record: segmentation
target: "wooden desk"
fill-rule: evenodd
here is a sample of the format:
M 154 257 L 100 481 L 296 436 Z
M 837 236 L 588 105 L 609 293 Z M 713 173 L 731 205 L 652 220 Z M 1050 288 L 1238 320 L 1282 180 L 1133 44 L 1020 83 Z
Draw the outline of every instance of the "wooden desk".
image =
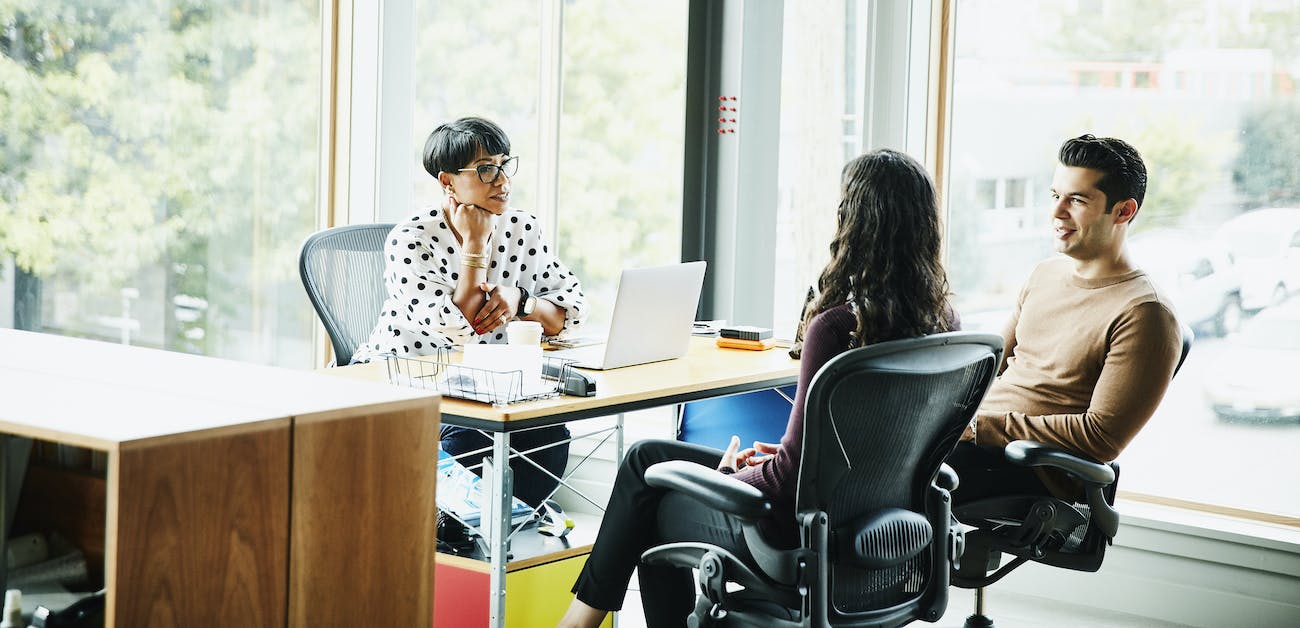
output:
M 583 370 L 597 382 L 597 396 L 586 398 L 565 396 L 498 407 L 448 397 L 442 401 L 442 420 L 447 424 L 484 429 L 493 432 L 493 461 L 508 459 L 510 433 L 521 429 L 561 423 L 586 418 L 619 414 L 630 411 L 789 385 L 797 382 L 799 362 L 790 358 L 784 349 L 753 351 L 716 348 L 713 338 L 693 338 L 687 355 L 680 359 L 603 371 Z M 504 586 L 507 570 L 504 531 L 509 529 L 509 518 L 502 516 L 486 522 L 487 538 L 494 539 L 489 566 L 491 626 L 504 627 Z M 509 513 L 512 479 L 508 464 L 495 464 L 496 471 L 490 489 L 490 503 L 499 504 L 496 513 Z M 364 379 L 385 379 L 386 367 L 381 362 L 330 370 L 335 374 Z
M 105 566 L 108 626 L 343 625 L 428 626 L 431 615 L 438 415 L 438 397 L 427 392 L 218 359 L 0 329 L 0 432 L 107 451 Z

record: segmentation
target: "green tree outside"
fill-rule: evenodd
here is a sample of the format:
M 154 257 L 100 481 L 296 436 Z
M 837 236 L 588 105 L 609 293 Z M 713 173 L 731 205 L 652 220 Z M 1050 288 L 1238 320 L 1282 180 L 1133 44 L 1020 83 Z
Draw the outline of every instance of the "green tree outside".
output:
M 109 0 L 84 0 L 72 6 L 33 0 L 0 0 L 0 251 L 11 254 L 18 269 L 76 298 L 76 311 L 45 317 L 63 333 L 113 337 L 93 321 L 113 313 L 122 288 L 139 288 L 140 342 L 161 347 L 272 362 L 284 360 L 273 345 L 246 353 L 247 337 L 270 338 L 289 320 L 309 334 L 310 310 L 294 289 L 296 248 L 315 223 L 320 70 L 318 6 L 304 0 L 257 4 L 189 1 L 120 3 Z

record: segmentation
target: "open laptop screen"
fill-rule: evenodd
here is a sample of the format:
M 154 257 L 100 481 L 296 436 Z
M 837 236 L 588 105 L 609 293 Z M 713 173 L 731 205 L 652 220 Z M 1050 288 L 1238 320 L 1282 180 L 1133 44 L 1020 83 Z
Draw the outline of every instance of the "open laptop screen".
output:
M 703 284 L 706 262 L 699 261 L 649 268 L 625 269 L 621 276 L 608 336 L 604 345 L 555 353 L 556 357 L 569 357 L 581 360 L 578 365 L 586 368 L 607 369 L 678 358 L 685 354 L 689 346 L 692 327 Z

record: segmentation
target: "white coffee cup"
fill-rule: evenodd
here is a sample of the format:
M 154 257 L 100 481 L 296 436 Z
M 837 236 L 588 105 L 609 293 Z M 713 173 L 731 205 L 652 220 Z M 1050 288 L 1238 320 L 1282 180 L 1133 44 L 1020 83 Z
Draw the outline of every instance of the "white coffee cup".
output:
M 539 322 L 531 321 L 512 321 L 507 326 L 507 336 L 508 344 L 513 345 L 523 345 L 536 346 L 540 345 L 543 330 L 542 326 Z

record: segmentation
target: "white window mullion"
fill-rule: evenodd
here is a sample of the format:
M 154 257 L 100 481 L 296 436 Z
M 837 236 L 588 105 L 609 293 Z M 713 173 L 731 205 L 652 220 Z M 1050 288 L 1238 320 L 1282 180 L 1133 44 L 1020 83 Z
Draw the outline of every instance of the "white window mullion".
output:
M 333 100 L 336 107 L 332 222 L 335 226 L 379 221 L 381 213 L 405 217 L 413 205 L 414 155 L 412 149 L 414 106 L 414 65 L 415 25 L 413 0 L 384 0 L 380 2 L 339 2 L 337 8 L 337 73 Z
M 535 162 L 537 171 L 537 205 L 533 210 L 554 243 L 559 247 L 558 232 L 558 187 L 560 127 L 562 104 L 563 0 L 543 0 L 539 2 L 540 18 L 538 97 L 538 155 L 528 157 Z

